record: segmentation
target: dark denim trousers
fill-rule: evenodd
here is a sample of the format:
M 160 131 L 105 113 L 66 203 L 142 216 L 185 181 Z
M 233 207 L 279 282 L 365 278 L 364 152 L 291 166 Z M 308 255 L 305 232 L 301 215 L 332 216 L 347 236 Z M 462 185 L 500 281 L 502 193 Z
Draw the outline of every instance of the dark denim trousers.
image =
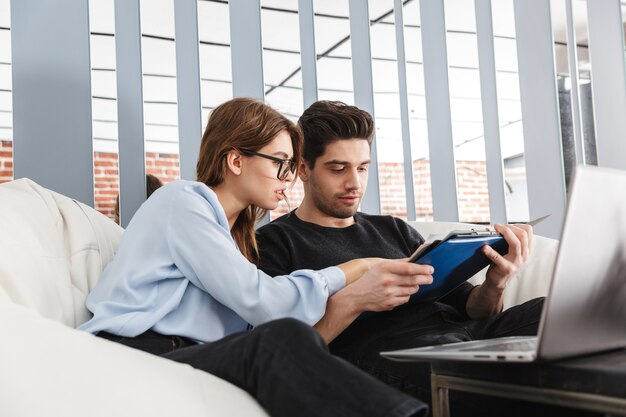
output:
M 515 335 L 536 335 L 544 298 L 537 298 L 509 309 L 493 317 L 480 321 L 470 320 L 452 307 L 444 303 L 410 304 L 391 311 L 375 315 L 356 321 L 329 345 L 331 352 L 343 358 L 386 383 L 429 403 L 431 399 L 430 384 L 430 363 L 417 363 L 395 362 L 381 357 L 378 352 L 393 350 Z
M 318 333 L 309 326 L 294 319 L 281 319 L 260 326 L 249 332 L 233 334 L 213 343 L 197 344 L 190 340 L 176 336 L 165 336 L 150 331 L 133 338 L 126 338 L 100 332 L 99 336 L 201 369 L 228 381 L 250 393 L 272 416 L 324 416 L 380 416 L 391 417 L 426 415 L 428 408 L 424 403 L 393 388 L 368 375 L 342 359 L 332 355 Z

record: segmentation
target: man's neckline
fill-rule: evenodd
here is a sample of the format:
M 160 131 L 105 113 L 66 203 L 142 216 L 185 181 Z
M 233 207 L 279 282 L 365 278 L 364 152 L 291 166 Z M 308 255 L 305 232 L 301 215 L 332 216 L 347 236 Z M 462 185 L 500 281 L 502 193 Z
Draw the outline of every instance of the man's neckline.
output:
M 351 225 L 337 227 L 320 225 L 320 224 L 304 220 L 298 216 L 296 212 L 297 208 L 288 213 L 288 215 L 293 216 L 298 222 L 308 226 L 326 230 L 345 230 L 355 226 L 359 224 L 359 218 L 362 213 L 358 212 L 353 216 L 354 221 Z

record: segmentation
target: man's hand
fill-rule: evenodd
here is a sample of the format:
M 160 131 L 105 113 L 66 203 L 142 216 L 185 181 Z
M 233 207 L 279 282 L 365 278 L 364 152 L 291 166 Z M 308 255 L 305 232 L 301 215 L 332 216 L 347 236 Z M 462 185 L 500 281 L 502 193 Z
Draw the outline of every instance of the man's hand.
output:
M 513 225 L 494 225 L 495 230 L 503 236 L 509 245 L 509 250 L 505 255 L 501 255 L 489 246 L 483 246 L 482 252 L 490 259 L 491 263 L 487 271 L 485 281 L 471 292 L 466 305 L 466 310 L 471 319 L 482 319 L 498 313 L 503 309 L 503 295 L 505 287 L 519 269 L 527 260 L 531 250 L 533 234 L 532 226 L 524 224 L 517 224 Z
M 505 287 L 518 270 L 528 259 L 531 249 L 533 233 L 532 226 L 523 224 L 507 225 L 502 225 L 496 224 L 494 227 L 496 231 L 502 235 L 508 243 L 509 247 L 508 251 L 505 255 L 501 255 L 489 246 L 482 247 L 483 253 L 490 259 L 491 263 L 487 272 L 485 283 L 493 288 L 504 290 Z

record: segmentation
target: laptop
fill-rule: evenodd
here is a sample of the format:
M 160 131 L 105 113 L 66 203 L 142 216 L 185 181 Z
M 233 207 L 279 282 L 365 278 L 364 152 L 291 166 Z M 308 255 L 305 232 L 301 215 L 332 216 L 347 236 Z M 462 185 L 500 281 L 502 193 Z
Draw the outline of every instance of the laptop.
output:
M 547 361 L 618 349 L 626 347 L 626 171 L 621 171 L 591 166 L 581 166 L 576 169 L 571 186 L 567 211 L 564 222 L 557 256 L 553 270 L 550 289 L 544 305 L 537 336 L 510 337 L 448 344 L 436 346 L 381 352 L 383 357 L 399 361 L 461 360 L 468 361 L 509 361 L 522 362 Z

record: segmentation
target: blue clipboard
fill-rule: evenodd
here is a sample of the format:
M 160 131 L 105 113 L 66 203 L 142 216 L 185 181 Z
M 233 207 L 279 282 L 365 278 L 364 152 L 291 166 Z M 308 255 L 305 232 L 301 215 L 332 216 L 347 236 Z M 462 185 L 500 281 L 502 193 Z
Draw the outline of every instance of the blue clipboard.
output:
M 426 247 L 422 246 L 416 250 L 410 258 L 409 262 L 434 266 L 433 284 L 420 286 L 419 291 L 411 296 L 408 303 L 420 303 L 437 300 L 449 293 L 481 270 L 489 265 L 490 261 L 480 249 L 487 244 L 503 256 L 508 250 L 508 243 L 499 233 L 492 231 L 453 231 L 440 240 L 436 240 Z M 382 313 L 370 312 L 364 312 L 357 318 L 359 319 Z
M 443 239 L 432 243 L 423 250 L 418 249 L 409 260 L 412 262 L 434 266 L 433 284 L 421 286 L 418 292 L 412 296 L 410 302 L 424 302 L 436 300 L 444 296 L 490 264 L 490 260 L 480 249 L 487 244 L 503 256 L 508 250 L 508 244 L 504 238 L 496 232 L 490 231 L 473 231 L 454 231 L 450 233 Z

